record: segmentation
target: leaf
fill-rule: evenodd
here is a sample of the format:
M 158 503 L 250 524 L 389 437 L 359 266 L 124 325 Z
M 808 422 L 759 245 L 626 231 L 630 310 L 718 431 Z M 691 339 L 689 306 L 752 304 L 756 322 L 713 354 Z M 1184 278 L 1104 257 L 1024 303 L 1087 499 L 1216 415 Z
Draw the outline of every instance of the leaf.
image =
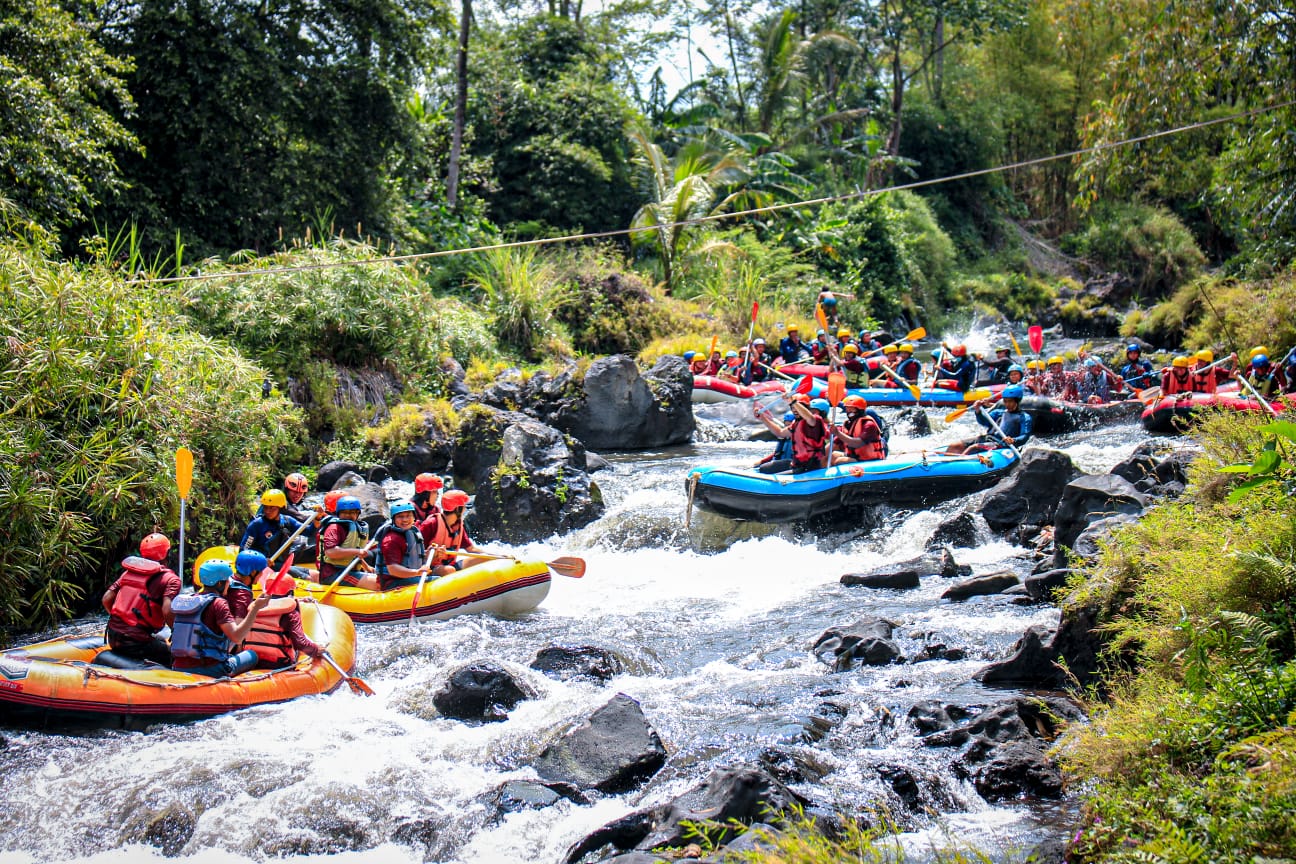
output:
M 1282 462 L 1280 455 L 1272 450 L 1266 450 L 1259 455 L 1253 464 L 1251 471 L 1256 474 L 1270 474 L 1274 473 Z
M 1271 434 L 1283 437 L 1296 444 L 1296 422 L 1281 420 L 1275 420 L 1261 427 L 1259 431 L 1263 433 Z
M 1269 483 L 1275 482 L 1276 478 L 1269 476 L 1262 476 L 1239 484 L 1235 489 L 1231 491 L 1227 498 L 1230 503 L 1237 503 L 1244 499 L 1255 489 Z

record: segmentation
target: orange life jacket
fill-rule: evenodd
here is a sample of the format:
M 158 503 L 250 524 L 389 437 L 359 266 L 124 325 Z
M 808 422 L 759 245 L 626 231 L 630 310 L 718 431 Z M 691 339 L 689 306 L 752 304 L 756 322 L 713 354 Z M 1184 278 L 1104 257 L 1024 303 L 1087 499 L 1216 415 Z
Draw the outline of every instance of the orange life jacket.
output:
M 1217 392 L 1217 382 L 1214 369 L 1210 369 L 1203 371 L 1193 371 L 1191 377 L 1191 388 L 1194 392 L 1198 392 L 1210 394 Z
M 849 421 L 846 428 L 847 434 L 854 438 L 865 438 L 864 434 L 869 426 L 873 427 L 877 436 L 877 440 L 865 440 L 863 444 L 858 447 L 846 447 L 846 454 L 860 461 L 871 461 L 883 459 L 886 455 L 885 444 L 882 438 L 881 431 L 874 420 L 866 415 L 861 415 Z
M 163 568 L 159 562 L 131 555 L 122 562 L 123 569 L 120 579 L 119 590 L 114 600 L 110 614 L 110 623 L 119 623 L 118 629 L 125 627 L 139 627 L 155 634 L 165 625 L 162 597 L 154 597 L 150 591 L 162 574 Z
M 800 417 L 791 426 L 793 457 L 794 463 L 804 464 L 815 462 L 821 465 L 825 445 L 829 436 L 828 424 L 821 418 L 814 430 Z
M 1161 383 L 1161 395 L 1166 396 L 1192 392 L 1192 374 L 1187 372 L 1182 375 L 1176 375 L 1173 369 L 1168 369 L 1163 373 Z
M 450 550 L 456 550 L 464 548 L 467 544 L 465 527 L 461 518 L 454 531 L 450 531 L 445 524 L 444 513 L 436 513 L 423 522 L 422 528 L 432 527 L 430 533 L 424 532 L 425 542 L 428 548 L 434 545 Z M 435 553 L 433 560 L 433 566 L 438 566 L 453 563 L 458 557 L 439 550 Z
M 291 597 L 275 598 L 256 615 L 253 626 L 244 642 L 244 648 L 253 650 L 257 654 L 260 665 L 276 667 L 295 664 L 298 655 L 289 638 L 285 618 L 297 608 L 297 601 Z

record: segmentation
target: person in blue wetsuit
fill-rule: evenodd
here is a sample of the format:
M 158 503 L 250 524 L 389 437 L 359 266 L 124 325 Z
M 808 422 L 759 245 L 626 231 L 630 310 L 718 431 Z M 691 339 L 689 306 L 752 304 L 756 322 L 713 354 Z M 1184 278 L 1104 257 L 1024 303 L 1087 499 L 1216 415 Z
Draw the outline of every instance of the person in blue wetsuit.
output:
M 947 367 L 943 361 L 936 371 L 935 380 L 935 386 L 965 392 L 972 389 L 976 373 L 975 363 L 967 355 L 967 348 L 960 343 L 950 348 L 951 358 L 941 358 L 950 362 Z
M 1132 388 L 1141 389 L 1153 386 L 1156 383 L 1153 364 L 1149 361 L 1141 358 L 1141 347 L 1136 344 L 1129 344 L 1126 349 L 1126 363 L 1120 367 L 1117 373 L 1124 383 Z
M 801 340 L 799 328 L 797 324 L 788 324 L 787 329 L 787 336 L 781 340 L 779 352 L 784 363 L 795 363 L 807 361 L 811 358 L 811 348 Z
M 1019 385 L 1008 385 L 1002 392 L 1002 405 L 989 412 L 988 417 L 984 409 L 993 400 L 989 399 L 978 400 L 974 405 L 977 422 L 989 431 L 973 439 L 957 442 L 946 449 L 949 454 L 976 453 L 1011 445 L 1019 450 L 1025 446 L 1031 435 L 1033 424 L 1031 416 L 1021 409 L 1021 401 L 1024 396 L 1024 389 Z M 994 421 L 1003 433 L 1002 439 L 992 428 L 990 420 Z

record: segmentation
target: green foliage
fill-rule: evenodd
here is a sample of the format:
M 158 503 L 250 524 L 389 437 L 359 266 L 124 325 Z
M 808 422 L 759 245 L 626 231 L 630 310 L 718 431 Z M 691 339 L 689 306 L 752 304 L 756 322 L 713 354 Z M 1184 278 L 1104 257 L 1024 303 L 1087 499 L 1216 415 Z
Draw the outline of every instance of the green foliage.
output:
M 251 496 L 300 453 L 301 418 L 285 399 L 261 396 L 262 370 L 225 345 L 190 332 L 174 313 L 175 299 L 160 291 L 140 291 L 98 264 L 78 270 L 2 244 L 0 252 L 0 516 L 9 533 L 0 551 L 0 628 L 44 625 L 59 619 L 104 586 L 119 557 L 155 526 L 170 533 L 177 521 L 174 452 L 182 444 L 195 452 L 195 474 L 186 535 L 191 549 L 225 542 L 245 526 Z
M 388 460 L 403 455 L 413 445 L 432 435 L 443 438 L 450 438 L 458 428 L 458 415 L 446 400 L 434 400 L 423 404 L 401 403 L 392 407 L 389 417 L 385 422 L 364 430 L 365 445 L 381 460 Z
M 559 281 L 554 263 L 541 255 L 536 246 L 489 250 L 479 254 L 477 262 L 470 270 L 469 281 L 483 296 L 483 307 L 490 318 L 492 329 L 499 340 L 520 352 L 524 358 L 534 361 L 566 340 L 556 316 L 559 309 L 575 301 L 570 287 Z M 564 347 L 555 353 L 567 353 Z
M 51 0 L 18 0 L 0 7 L 0 124 L 0 202 L 6 201 L 45 229 L 57 228 L 79 219 L 106 194 L 122 186 L 114 151 L 135 146 L 135 140 L 114 116 L 114 112 L 129 113 L 133 105 L 122 79 L 132 69 L 128 59 L 106 53 L 93 37 L 93 28 L 77 22 L 62 6 Z
M 1011 321 L 1029 321 L 1038 320 L 1043 311 L 1048 308 L 1057 294 L 1056 288 L 1047 280 L 1028 276 L 1021 273 L 1005 273 L 963 277 L 955 280 L 953 290 L 956 306 L 962 309 L 970 305 L 987 314 L 999 313 Z
M 570 286 L 563 293 L 564 300 L 554 311 L 555 317 L 571 335 L 572 345 L 576 350 L 592 354 L 637 353 L 647 344 L 658 337 L 684 329 L 688 323 L 675 302 L 654 294 L 639 276 L 629 270 L 614 247 L 581 248 L 561 257 L 557 264 L 560 280 Z
M 1093 713 L 1093 726 L 1075 733 L 1064 753 L 1068 769 L 1088 784 L 1084 826 L 1071 851 L 1083 861 L 1252 861 L 1259 857 L 1290 858 L 1296 851 L 1296 834 L 1291 827 L 1296 751 L 1296 502 L 1277 482 L 1253 487 L 1244 495 L 1223 495 L 1240 472 L 1220 470 L 1244 456 L 1262 471 L 1271 465 L 1265 436 L 1296 431 L 1237 416 L 1207 420 L 1200 428 L 1206 453 L 1193 465 L 1191 494 L 1180 503 L 1156 508 L 1114 538 L 1084 582 L 1076 602 L 1100 601 L 1100 626 L 1115 636 L 1112 652 L 1137 655 L 1137 671 L 1116 686 L 1111 702 Z
M 1206 261 L 1192 235 L 1177 217 L 1164 209 L 1138 204 L 1114 204 L 1096 209 L 1088 225 L 1070 240 L 1068 250 L 1080 257 L 1088 258 L 1107 270 L 1121 272 L 1136 282 L 1138 294 L 1148 298 L 1162 297 L 1174 291 L 1197 275 Z
M 1139 336 L 1155 344 L 1166 345 L 1184 344 L 1190 347 L 1223 347 L 1244 354 L 1251 346 L 1266 345 L 1276 360 L 1281 359 L 1292 346 L 1296 346 L 1296 272 L 1289 272 L 1271 279 L 1248 281 L 1224 277 L 1203 277 L 1181 287 L 1170 297 L 1143 313 L 1127 321 L 1123 334 Z

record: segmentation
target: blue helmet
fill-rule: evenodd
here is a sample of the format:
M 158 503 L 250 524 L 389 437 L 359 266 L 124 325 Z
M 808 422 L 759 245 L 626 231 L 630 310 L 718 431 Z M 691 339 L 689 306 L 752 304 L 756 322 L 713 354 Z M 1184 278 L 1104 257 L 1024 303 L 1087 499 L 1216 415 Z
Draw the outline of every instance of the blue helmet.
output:
M 1257 368 L 1265 366 L 1269 364 L 1269 359 L 1267 355 L 1263 354 L 1257 354 L 1252 359 L 1252 365 Z
M 1024 388 L 1019 385 L 1011 385 L 1004 388 L 1002 392 L 1002 398 L 1007 399 L 1014 399 L 1021 400 L 1024 396 Z
M 691 350 L 683 352 L 682 356 L 685 361 L 691 361 L 698 352 Z
M 1094 358 L 1090 357 L 1085 359 L 1084 364 L 1085 368 L 1098 368 L 1098 361 Z
M 1137 344 L 1129 344 L 1126 349 L 1127 354 L 1132 352 L 1141 353 L 1141 347 Z
M 268 560 L 263 553 L 253 550 L 243 550 L 236 556 L 235 568 L 240 575 L 252 575 L 261 573 L 268 566 Z
M 233 571 L 229 563 L 223 560 L 214 560 L 203 563 L 199 569 L 199 581 L 205 587 L 212 587 L 223 582 L 228 582 L 232 577 Z
M 351 496 L 345 496 L 338 499 L 335 508 L 335 512 L 340 513 L 346 511 L 359 511 L 363 509 L 360 501 L 357 497 Z
M 1024 375 L 1025 371 L 1022 366 L 1016 363 L 1012 363 L 1008 368 L 1006 372 L 1011 373 L 1015 371 Z
M 811 400 L 810 407 L 814 410 L 826 415 L 831 409 L 829 402 L 825 399 L 817 398 Z
M 396 516 L 402 513 L 415 513 L 417 508 L 411 503 L 407 501 L 392 505 L 389 512 L 392 519 Z
M 796 416 L 793 412 L 789 411 L 784 414 L 782 418 L 784 423 L 789 423 L 795 420 Z

